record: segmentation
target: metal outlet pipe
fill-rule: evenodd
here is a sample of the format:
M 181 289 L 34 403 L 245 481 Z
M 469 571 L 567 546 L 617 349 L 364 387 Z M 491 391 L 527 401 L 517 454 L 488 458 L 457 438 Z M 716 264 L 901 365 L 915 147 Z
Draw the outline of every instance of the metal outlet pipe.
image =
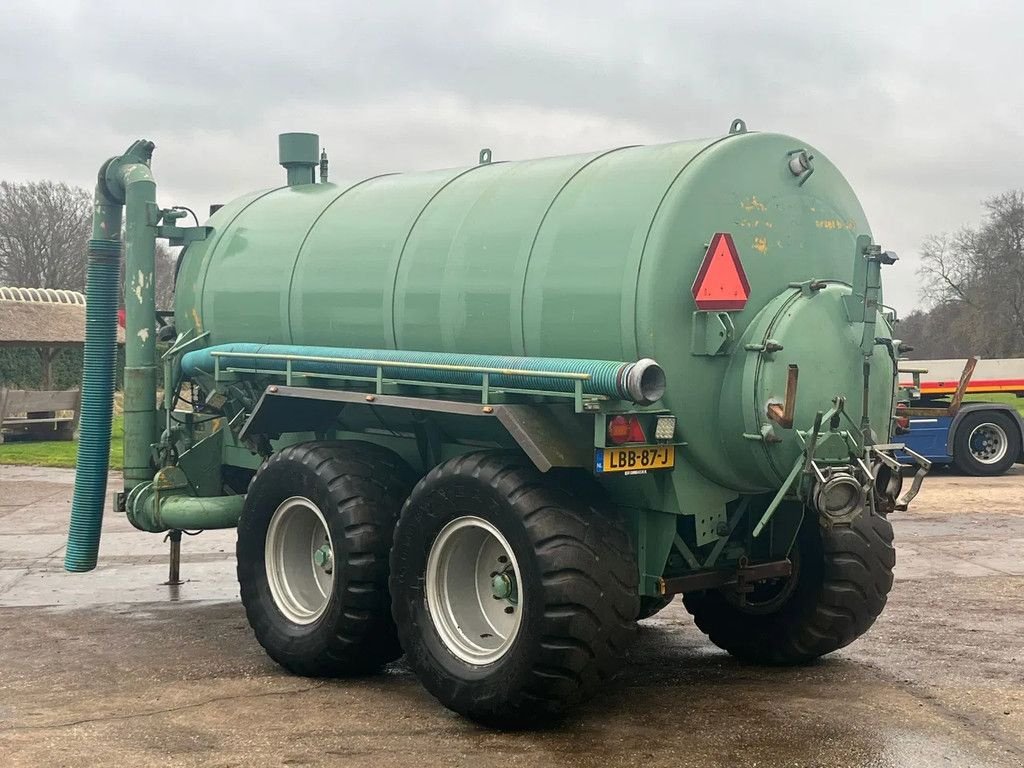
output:
M 158 493 L 155 489 L 155 483 L 148 483 L 136 487 L 128 496 L 126 510 L 129 521 L 139 530 L 158 533 L 171 530 L 220 529 L 236 527 L 241 514 L 245 497 L 240 495 L 216 497 L 195 497 L 180 493 Z

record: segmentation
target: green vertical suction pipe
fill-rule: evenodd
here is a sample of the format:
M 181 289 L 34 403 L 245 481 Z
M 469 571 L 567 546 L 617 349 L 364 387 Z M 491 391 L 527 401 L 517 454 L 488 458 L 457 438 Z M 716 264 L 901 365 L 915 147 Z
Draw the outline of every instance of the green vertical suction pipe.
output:
M 155 186 L 149 166 L 154 144 L 145 140 L 136 141 L 123 155 L 108 160 L 99 171 L 93 219 L 93 236 L 89 244 L 86 333 L 80 427 L 75 484 L 64 569 L 75 572 L 89 571 L 96 566 L 106 489 L 113 404 L 122 210 L 125 206 L 125 263 L 126 359 L 124 392 L 125 428 L 124 478 L 126 491 L 151 478 L 150 445 L 156 441 L 155 387 L 156 379 L 154 265 L 156 223 Z
M 145 162 L 124 162 L 112 178 L 108 169 L 108 181 L 122 185 L 126 207 L 125 226 L 125 316 L 124 425 L 124 487 L 127 492 L 139 484 L 152 480 L 153 474 L 151 446 L 158 440 L 156 405 L 157 368 L 155 314 L 155 241 L 158 212 L 155 200 L 156 186 L 148 166 L 154 145 L 150 142 L 137 142 L 121 160 L 126 160 L 137 147 Z

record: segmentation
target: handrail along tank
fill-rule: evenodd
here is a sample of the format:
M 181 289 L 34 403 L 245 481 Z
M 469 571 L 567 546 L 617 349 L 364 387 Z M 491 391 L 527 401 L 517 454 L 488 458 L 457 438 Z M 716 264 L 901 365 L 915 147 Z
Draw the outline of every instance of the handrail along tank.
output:
M 498 478 L 528 476 L 570 506 L 581 503 L 625 537 L 601 565 L 625 557 L 621 613 L 651 612 L 680 592 L 701 628 L 731 653 L 756 660 L 801 661 L 832 651 L 864 632 L 881 610 L 891 579 L 891 530 L 884 515 L 908 504 L 928 467 L 922 459 L 912 489 L 900 500 L 903 471 L 890 440 L 899 342 L 891 337 L 894 318 L 882 305 L 880 272 L 895 257 L 875 246 L 862 208 L 845 178 L 816 148 L 789 136 L 751 132 L 737 119 L 727 136 L 517 162 L 492 162 L 489 149 L 470 168 L 384 175 L 346 184 L 325 183 L 327 164 L 314 134 L 284 134 L 280 146 L 288 184 L 246 195 L 215 210 L 204 227 L 178 228 L 170 208 L 155 231 L 185 244 L 176 281 L 173 344 L 165 359 L 165 392 L 194 383 L 207 419 L 167 411 L 164 434 L 152 434 L 155 482 L 126 488 L 128 517 L 145 531 L 235 524 L 241 503 L 220 496 L 231 469 L 259 470 L 244 499 L 238 546 L 243 598 L 260 641 L 285 667 L 320 670 L 319 661 L 291 657 L 265 632 L 264 610 L 302 627 L 307 609 L 286 565 L 290 525 L 326 531 L 323 547 L 298 547 L 335 581 L 343 576 L 328 499 L 277 496 L 315 457 L 344 476 L 354 450 L 389 477 L 381 488 L 406 488 L 391 557 L 391 592 L 402 648 L 420 650 L 428 623 L 452 657 L 473 668 L 515 655 L 531 625 L 516 617 L 556 587 L 528 583 L 551 540 L 588 535 L 529 510 L 514 492 L 498 504 L 508 513 L 456 515 L 450 484 L 484 494 L 505 493 Z M 807 564 L 867 542 L 880 550 L 871 603 L 854 608 L 851 625 L 836 630 L 817 606 L 832 600 L 826 569 Z M 429 585 L 460 579 L 459 557 L 471 550 L 506 564 L 467 583 L 489 585 L 500 615 L 463 615 L 458 595 Z M 451 671 L 449 655 L 417 655 L 445 672 L 421 675 L 433 694 L 455 710 L 487 721 L 481 690 Z M 666 469 L 607 472 L 600 457 L 623 441 L 673 451 L 649 456 Z M 798 617 L 811 640 L 780 625 L 757 630 L 773 639 L 753 649 L 751 624 L 784 614 Z M 710 267 L 724 242 L 737 262 L 738 283 Z M 529 549 L 533 529 L 505 525 L 517 515 L 554 526 Z M 254 578 L 269 588 L 246 587 L 242 558 L 251 537 Z M 732 298 L 704 309 L 694 298 L 707 287 Z M 530 716 L 520 703 L 495 708 L 503 722 Z M 486 446 L 512 448 L 530 461 L 483 450 Z M 420 481 L 410 495 L 395 465 Z M 547 711 L 559 711 L 574 698 L 555 696 Z M 382 511 L 382 531 L 393 527 L 396 510 Z M 491 628 L 468 641 L 461 635 L 476 624 Z M 795 614 L 780 607 L 797 599 L 811 601 Z M 217 477 L 200 479 L 212 455 Z M 793 587 L 802 579 L 817 579 L 814 589 Z

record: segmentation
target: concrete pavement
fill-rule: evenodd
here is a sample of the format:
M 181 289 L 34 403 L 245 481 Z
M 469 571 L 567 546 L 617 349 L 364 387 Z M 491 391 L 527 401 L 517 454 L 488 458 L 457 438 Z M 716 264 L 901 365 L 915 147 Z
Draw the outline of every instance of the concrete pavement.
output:
M 400 662 L 379 675 L 355 680 L 311 680 L 290 676 L 267 659 L 252 636 L 237 598 L 233 559 L 234 531 L 206 533 L 183 541 L 183 586 L 166 587 L 166 544 L 110 514 L 105 522 L 98 570 L 85 575 L 62 572 L 63 544 L 72 489 L 71 471 L 0 466 L 0 763 L 4 766 L 162 765 L 257 766 L 299 765 L 402 766 L 1024 766 L 1024 470 L 986 481 L 939 472 L 930 478 L 912 512 L 894 518 L 898 550 L 897 582 L 885 613 L 864 639 L 808 668 L 766 669 L 742 666 L 706 642 L 677 603 L 642 625 L 631 665 L 617 684 L 567 722 L 543 732 L 503 734 L 480 729 L 438 706 Z

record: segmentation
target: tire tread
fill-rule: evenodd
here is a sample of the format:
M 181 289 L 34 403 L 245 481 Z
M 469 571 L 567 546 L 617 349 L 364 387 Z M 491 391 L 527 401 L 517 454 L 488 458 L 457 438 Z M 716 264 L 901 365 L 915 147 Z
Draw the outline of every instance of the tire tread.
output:
M 698 627 L 714 644 L 745 661 L 775 665 L 802 664 L 848 645 L 867 631 L 882 612 L 892 585 L 895 560 L 892 526 L 885 517 L 865 512 L 849 526 L 822 530 L 814 517 L 805 520 L 800 541 L 820 535 L 820 579 L 815 587 L 792 597 L 803 601 L 794 611 L 781 610 L 768 616 L 746 614 L 724 599 L 719 591 L 684 595 L 683 602 Z M 801 557 L 813 556 L 814 546 Z
M 427 688 L 449 708 L 475 720 L 500 727 L 518 727 L 564 713 L 570 707 L 593 695 L 599 686 L 620 670 L 633 632 L 638 608 L 638 570 L 631 540 L 611 514 L 593 501 L 570 493 L 541 474 L 520 454 L 501 451 L 480 451 L 462 455 L 433 469 L 411 494 L 396 529 L 396 542 L 402 538 L 419 501 L 433 489 L 471 477 L 490 489 L 512 508 L 530 540 L 541 587 L 535 598 L 543 601 L 528 674 L 522 687 L 503 697 L 474 694 L 474 686 L 451 680 L 441 680 L 416 669 Z M 407 624 L 395 606 L 400 638 L 414 667 L 418 654 L 409 652 L 424 628 Z M 393 583 L 392 590 L 397 595 L 402 587 Z M 401 569 L 393 562 L 392 574 Z
M 284 641 L 269 614 L 277 608 L 265 604 L 253 577 L 259 567 L 253 560 L 262 556 L 262 547 L 243 545 L 241 532 L 236 547 L 238 576 L 243 606 L 258 641 L 277 663 L 296 674 L 317 677 L 330 677 L 371 672 L 402 655 L 391 616 L 388 586 L 390 544 L 397 515 L 413 484 L 412 470 L 399 456 L 381 446 L 359 441 L 316 441 L 289 446 L 268 458 L 250 482 L 250 491 L 285 463 L 299 464 L 311 470 L 326 487 L 334 509 L 324 510 L 325 516 L 340 515 L 344 541 L 336 544 L 336 569 L 344 568 L 344 588 L 336 590 L 334 599 L 341 602 L 336 624 L 316 654 L 309 654 L 307 644 Z

